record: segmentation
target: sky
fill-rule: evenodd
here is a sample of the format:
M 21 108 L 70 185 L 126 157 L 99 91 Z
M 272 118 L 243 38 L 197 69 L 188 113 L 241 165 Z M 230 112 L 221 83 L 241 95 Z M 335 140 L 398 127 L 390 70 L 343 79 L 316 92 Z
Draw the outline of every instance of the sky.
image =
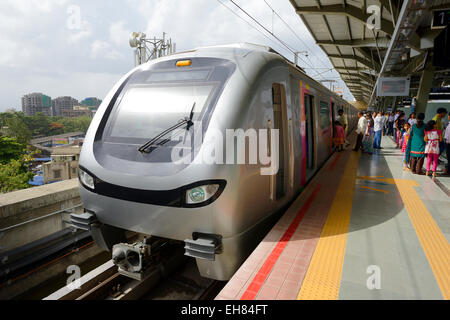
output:
M 113 85 L 126 73 L 134 67 L 133 51 L 128 42 L 132 31 L 143 31 L 150 37 L 161 37 L 164 31 L 175 43 L 178 52 L 204 46 L 241 42 L 248 42 L 270 46 L 293 62 L 293 53 L 266 32 L 228 0 L 76 0 L 0 0 L 0 112 L 12 108 L 21 111 L 21 96 L 33 92 L 41 92 L 55 98 L 61 96 L 71 96 L 79 100 L 93 96 L 102 99 Z M 288 0 L 233 0 L 295 51 L 307 51 L 308 56 L 301 54 L 299 63 L 314 79 L 332 79 L 340 81 L 334 85 L 346 88 L 335 70 L 327 71 L 332 66 L 325 54 L 315 43 Z M 344 89 L 344 98 L 353 99 L 349 91 Z M 296 32 L 291 31 L 267 4 Z

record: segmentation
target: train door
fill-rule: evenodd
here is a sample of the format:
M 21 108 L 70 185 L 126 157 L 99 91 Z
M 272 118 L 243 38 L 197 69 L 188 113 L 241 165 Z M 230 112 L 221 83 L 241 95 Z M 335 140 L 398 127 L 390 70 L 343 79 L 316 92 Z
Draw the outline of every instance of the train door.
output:
M 304 98 L 305 111 L 306 133 L 306 158 L 307 164 L 306 168 L 307 172 L 306 174 L 308 179 L 312 175 L 314 167 L 315 140 L 314 137 L 314 114 L 313 110 L 314 102 L 314 97 L 305 93 Z
M 272 86 L 272 96 L 274 119 L 273 129 L 278 129 L 279 135 L 279 168 L 277 173 L 272 180 L 274 199 L 281 199 L 286 193 L 287 178 L 289 177 L 286 162 L 288 158 L 286 154 L 286 151 L 288 147 L 287 122 L 286 90 L 284 86 L 275 82 Z

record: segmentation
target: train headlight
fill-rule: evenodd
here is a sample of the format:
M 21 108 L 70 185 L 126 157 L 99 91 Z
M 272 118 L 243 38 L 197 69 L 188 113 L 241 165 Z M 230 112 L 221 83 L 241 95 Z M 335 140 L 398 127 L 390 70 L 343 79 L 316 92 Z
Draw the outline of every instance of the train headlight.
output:
M 219 184 L 209 184 L 211 185 L 206 185 L 195 187 L 186 191 L 186 203 L 189 204 L 196 204 L 204 202 L 208 200 L 216 194 L 219 189 Z
M 83 169 L 79 168 L 79 179 L 82 184 L 87 187 L 91 189 L 95 189 L 94 180 L 94 178 L 86 172 Z

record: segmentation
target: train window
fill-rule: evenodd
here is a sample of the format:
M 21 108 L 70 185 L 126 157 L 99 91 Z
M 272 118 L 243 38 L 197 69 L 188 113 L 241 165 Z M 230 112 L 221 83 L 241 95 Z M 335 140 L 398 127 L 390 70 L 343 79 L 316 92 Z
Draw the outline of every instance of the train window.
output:
M 284 86 L 275 82 L 272 86 L 272 100 L 274 115 L 274 129 L 279 129 L 279 168 L 276 175 L 275 188 L 275 198 L 278 199 L 282 198 L 286 193 L 286 183 L 288 174 L 287 170 L 286 159 L 286 151 L 288 147 L 287 144 L 288 142 L 286 133 L 287 129 L 287 125 L 286 120 L 287 116 L 286 103 L 286 91 Z
M 213 110 L 226 82 L 235 69 L 235 64 L 224 59 L 208 58 L 191 58 L 192 64 L 188 69 L 180 69 L 175 67 L 175 60 L 164 61 L 144 68 L 133 73 L 116 94 L 117 98 L 113 99 L 108 107 L 111 111 L 106 113 L 107 117 L 103 119 L 104 127 L 100 126 L 95 139 L 110 143 L 138 144 L 146 141 L 172 126 L 182 119 L 189 116 L 195 102 L 193 121 L 201 121 L 201 125 L 191 127 L 188 134 L 193 135 L 197 128 L 204 133 L 207 129 Z M 114 148 L 112 144 L 107 148 Z M 116 148 L 121 148 L 118 144 Z M 171 138 L 170 136 L 162 138 Z
M 330 126 L 330 114 L 329 105 L 327 102 L 321 101 L 320 102 L 319 119 L 319 123 L 321 128 L 324 129 Z
M 314 97 L 309 95 L 305 95 L 304 99 L 305 107 L 306 137 L 307 169 L 314 169 L 314 120 L 313 111 L 314 101 Z
M 130 87 L 123 97 L 118 108 L 116 119 L 111 131 L 111 137 L 140 138 L 148 138 L 156 135 L 175 124 L 181 119 L 188 117 L 195 102 L 194 113 L 194 120 L 196 120 L 202 112 L 207 100 L 214 88 L 212 85 L 198 85 L 196 86 L 186 85 L 184 86 L 152 87 Z

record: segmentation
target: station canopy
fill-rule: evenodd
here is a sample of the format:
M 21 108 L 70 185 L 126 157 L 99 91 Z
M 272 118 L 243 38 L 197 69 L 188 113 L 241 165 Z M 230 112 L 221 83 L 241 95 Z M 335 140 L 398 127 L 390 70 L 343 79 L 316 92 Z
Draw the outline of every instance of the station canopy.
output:
M 434 10 L 450 8 L 450 0 L 295 0 L 289 0 L 316 42 L 328 56 L 332 64 L 346 84 L 356 100 L 366 105 L 374 101 L 375 96 L 375 86 L 379 75 L 388 76 L 406 76 L 411 78 L 411 90 L 410 95 L 414 96 L 419 86 L 420 76 L 425 63 L 432 55 L 434 39 L 443 29 L 431 29 Z M 448 71 L 437 69 L 433 81 L 433 86 L 441 86 L 443 79 L 449 79 Z M 372 18 L 378 7 L 380 20 L 378 26 Z

